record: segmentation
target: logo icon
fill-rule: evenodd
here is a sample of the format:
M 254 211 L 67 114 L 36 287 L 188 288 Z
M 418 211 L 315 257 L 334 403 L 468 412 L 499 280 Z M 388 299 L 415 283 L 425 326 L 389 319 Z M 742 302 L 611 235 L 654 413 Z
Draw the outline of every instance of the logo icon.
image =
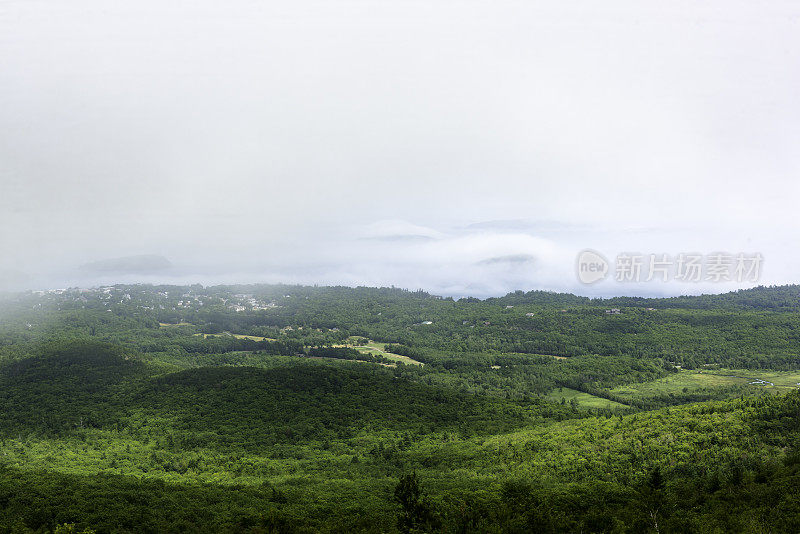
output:
M 576 266 L 578 279 L 585 284 L 592 284 L 606 278 L 609 270 L 609 264 L 605 257 L 595 251 L 587 249 L 579 253 Z

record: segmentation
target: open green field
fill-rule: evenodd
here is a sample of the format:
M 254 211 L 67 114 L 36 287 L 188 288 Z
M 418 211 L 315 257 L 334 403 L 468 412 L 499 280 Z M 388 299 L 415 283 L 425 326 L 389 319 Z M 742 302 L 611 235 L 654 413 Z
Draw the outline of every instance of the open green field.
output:
M 276 339 L 274 338 L 263 337 L 238 334 L 233 334 L 228 332 L 224 332 L 219 334 L 203 334 L 199 333 L 193 335 L 202 336 L 205 338 L 219 336 L 231 336 L 238 339 L 249 339 L 255 341 L 276 341 Z
M 366 354 L 370 353 L 379 355 L 391 360 L 398 361 L 408 365 L 415 365 L 424 366 L 424 363 L 418 361 L 406 356 L 388 352 L 384 349 L 386 344 L 370 340 L 366 345 L 353 345 L 353 347 L 360 352 Z
M 425 364 L 406 356 L 392 353 L 385 351 L 385 343 L 371 342 L 366 345 L 353 347 L 363 353 L 377 353 L 385 358 L 401 362 L 408 365 L 417 365 L 422 366 Z
M 749 380 L 732 376 L 724 376 L 711 373 L 707 371 L 697 371 L 683 370 L 677 373 L 654 381 L 621 386 L 611 389 L 611 393 L 624 398 L 637 396 L 652 396 L 672 393 L 676 394 L 689 392 L 703 388 L 748 384 Z
M 726 369 L 705 369 L 701 370 L 684 370 L 653 381 L 619 386 L 612 389 L 609 392 L 623 400 L 631 400 L 673 396 L 685 396 L 695 394 L 714 395 L 714 390 L 723 393 L 723 388 L 731 388 L 729 396 L 737 396 L 745 392 L 757 393 L 761 391 L 778 394 L 797 388 L 800 381 L 800 373 L 796 371 L 785 372 L 781 371 Z
M 760 380 L 773 384 L 756 384 L 764 387 L 787 388 L 794 389 L 799 387 L 800 381 L 800 372 L 796 371 L 749 370 L 726 369 L 722 368 L 711 370 L 703 371 L 703 375 L 714 375 L 720 378 L 729 375 L 740 377 L 749 383 Z
M 524 357 L 535 356 L 547 358 L 551 358 L 562 361 L 568 359 L 568 357 L 551 354 L 528 353 L 512 352 L 507 352 L 507 354 L 516 355 Z
M 601 408 L 614 409 L 623 409 L 628 407 L 623 404 L 587 393 L 564 387 L 562 388 L 557 388 L 548 393 L 546 397 L 550 400 L 560 403 L 562 399 L 568 403 L 574 399 L 578 404 L 578 408 L 587 409 Z

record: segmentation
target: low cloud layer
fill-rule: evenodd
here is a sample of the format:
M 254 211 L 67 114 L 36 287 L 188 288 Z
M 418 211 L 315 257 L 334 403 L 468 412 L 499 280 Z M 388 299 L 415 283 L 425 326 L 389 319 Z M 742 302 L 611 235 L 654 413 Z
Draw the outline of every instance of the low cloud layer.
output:
M 6 288 L 84 286 L 118 283 L 254 283 L 258 282 L 306 284 L 392 286 L 427 290 L 435 294 L 459 297 L 469 296 L 484 297 L 501 295 L 510 291 L 538 289 L 564 291 L 593 296 L 632 295 L 665 295 L 715 293 L 762 284 L 794 282 L 792 264 L 780 263 L 786 252 L 779 247 L 753 249 L 753 239 L 721 232 L 717 234 L 649 228 L 630 228 L 625 230 L 589 229 L 551 222 L 523 220 L 496 225 L 493 221 L 437 229 L 389 219 L 362 226 L 340 226 L 322 239 L 307 238 L 299 243 L 276 248 L 229 244 L 225 254 L 191 252 L 184 256 L 147 255 L 110 258 L 78 266 L 59 266 L 34 274 L 18 273 L 18 279 L 6 278 Z M 705 273 L 696 281 L 678 281 L 675 276 L 677 256 L 682 253 L 703 255 L 708 261 L 717 253 L 752 255 L 758 253 L 763 257 L 755 279 L 736 280 L 731 265 L 731 280 L 713 280 Z M 579 252 L 588 248 L 597 251 L 610 262 L 606 279 L 588 286 L 579 280 L 576 262 Z M 614 265 L 619 255 L 640 254 L 641 272 L 638 278 L 620 281 Z M 660 260 L 665 253 L 672 261 L 669 278 L 665 283 L 658 275 L 648 282 L 648 260 L 652 253 Z M 213 250 L 224 248 L 220 243 Z
M 129 281 L 261 281 L 417 287 L 444 294 L 488 296 L 516 289 L 541 288 L 605 294 L 669 294 L 730 289 L 722 284 L 579 285 L 573 272 L 576 253 L 590 247 L 613 259 L 618 253 L 761 252 L 765 259 L 762 283 L 797 282 L 800 269 L 796 199 L 800 197 L 800 102 L 800 9 L 795 2 L 617 3 L 502 2 L 191 2 L 111 4 L 94 0 L 80 3 L 6 2 L 0 21 L 0 288 L 18 288 Z M 157 273 L 88 273 L 80 265 L 145 255 L 163 257 L 172 266 Z

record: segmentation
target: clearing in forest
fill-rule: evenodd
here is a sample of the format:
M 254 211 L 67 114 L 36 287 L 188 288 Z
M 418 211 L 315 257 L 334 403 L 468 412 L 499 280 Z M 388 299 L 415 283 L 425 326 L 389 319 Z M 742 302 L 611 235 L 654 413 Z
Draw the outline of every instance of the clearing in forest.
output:
M 552 401 L 559 402 L 563 399 L 567 403 L 574 399 L 578 404 L 578 409 L 594 409 L 598 408 L 617 409 L 623 409 L 629 407 L 623 404 L 607 399 L 569 388 L 564 387 L 562 388 L 556 388 L 548 393 L 547 398 Z
M 249 339 L 255 341 L 276 341 L 276 339 L 274 338 L 237 334 L 233 334 L 229 332 L 224 332 L 219 334 L 203 334 L 199 333 L 193 335 L 199 336 L 203 336 L 205 340 L 205 338 L 219 336 L 230 336 L 234 337 L 238 339 Z
M 413 359 L 407 356 L 392 353 L 385 350 L 386 343 L 382 343 L 369 340 L 366 344 L 360 345 L 354 345 L 351 343 L 347 345 L 334 345 L 337 346 L 349 346 L 364 354 L 372 353 L 373 354 L 382 356 L 390 360 L 401 362 L 408 365 L 415 365 L 424 366 L 424 363 Z M 347 341 L 352 342 L 354 338 L 351 338 Z

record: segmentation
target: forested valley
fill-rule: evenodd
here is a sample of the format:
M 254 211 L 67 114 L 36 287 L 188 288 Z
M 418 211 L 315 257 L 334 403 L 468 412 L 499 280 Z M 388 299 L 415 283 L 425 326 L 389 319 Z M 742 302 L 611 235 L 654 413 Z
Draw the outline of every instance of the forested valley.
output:
M 394 288 L 313 287 L 284 285 L 200 286 L 117 285 L 8 294 L 0 296 L 0 532 L 703 532 L 800 532 L 800 286 L 760 287 L 726 294 L 656 299 L 631 298 L 593 299 L 543 291 L 515 292 L 499 298 L 458 300 Z

